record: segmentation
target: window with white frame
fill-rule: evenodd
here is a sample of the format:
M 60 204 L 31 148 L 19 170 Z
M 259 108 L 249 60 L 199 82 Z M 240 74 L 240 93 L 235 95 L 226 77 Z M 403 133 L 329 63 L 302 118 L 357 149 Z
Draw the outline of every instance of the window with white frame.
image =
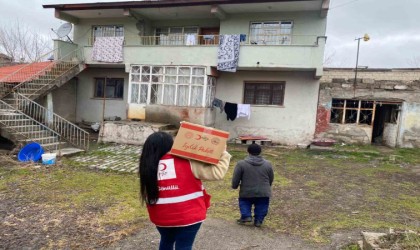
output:
M 267 22 L 251 22 L 250 27 L 250 40 L 251 44 L 279 45 L 291 45 L 292 36 L 293 22 L 291 21 L 269 21 Z
M 92 36 L 92 42 L 94 42 L 97 36 L 98 37 L 119 37 L 124 36 L 124 27 L 121 25 L 101 25 L 99 26 L 93 26 L 92 31 L 93 31 Z
M 199 31 L 198 27 L 163 27 L 161 28 L 156 28 L 155 33 L 156 39 L 156 43 L 159 45 L 187 45 L 185 44 L 193 45 L 198 43 L 198 35 Z
M 214 99 L 216 79 L 206 75 L 205 67 L 189 66 L 156 66 L 136 65 L 131 67 L 130 74 L 130 95 L 129 103 L 146 104 L 153 104 L 179 106 L 202 107 L 211 107 L 212 97 Z

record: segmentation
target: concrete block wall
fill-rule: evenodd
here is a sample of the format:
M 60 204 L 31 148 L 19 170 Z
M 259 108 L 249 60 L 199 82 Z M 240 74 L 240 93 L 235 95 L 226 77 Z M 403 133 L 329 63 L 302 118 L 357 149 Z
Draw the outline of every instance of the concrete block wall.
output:
M 409 112 L 410 116 L 410 122 L 406 122 L 403 118 L 400 127 L 400 134 L 403 135 L 399 140 L 397 146 L 408 147 L 418 147 L 420 144 L 420 124 L 416 124 L 411 120 L 420 120 L 420 110 L 417 109 L 420 104 L 420 69 L 373 69 L 359 70 L 356 83 L 354 84 L 355 73 L 353 69 L 340 69 L 326 68 L 320 82 L 319 100 L 317 110 L 317 120 L 315 137 L 325 137 L 332 138 L 349 143 L 353 143 L 370 144 L 371 129 L 361 127 L 367 125 L 360 125 L 355 128 L 353 124 L 329 124 L 332 98 L 353 99 L 380 100 L 385 100 L 399 102 L 408 104 L 407 108 L 404 112 Z

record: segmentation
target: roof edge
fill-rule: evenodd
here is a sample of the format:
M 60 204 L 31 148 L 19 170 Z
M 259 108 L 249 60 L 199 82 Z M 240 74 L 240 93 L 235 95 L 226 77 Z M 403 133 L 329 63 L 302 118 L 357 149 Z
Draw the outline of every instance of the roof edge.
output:
M 109 2 L 87 3 L 63 4 L 53 4 L 43 5 L 43 8 L 53 8 L 64 11 L 69 10 L 78 10 L 101 9 L 131 8 L 145 8 L 168 7 L 191 6 L 208 5 L 231 4 L 261 3 L 278 2 L 290 2 L 313 1 L 317 0 L 163 0 L 153 1 L 147 0 L 149 1 L 137 1 L 115 2 Z

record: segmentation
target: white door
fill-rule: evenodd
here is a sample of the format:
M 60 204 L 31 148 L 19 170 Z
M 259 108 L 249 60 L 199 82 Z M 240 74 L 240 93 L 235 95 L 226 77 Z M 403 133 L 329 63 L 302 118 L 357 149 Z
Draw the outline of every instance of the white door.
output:
M 145 120 L 146 116 L 146 112 L 145 110 L 147 102 L 148 90 L 148 84 L 144 84 L 134 83 L 130 82 L 129 89 L 128 116 L 127 114 L 128 119 L 134 119 Z

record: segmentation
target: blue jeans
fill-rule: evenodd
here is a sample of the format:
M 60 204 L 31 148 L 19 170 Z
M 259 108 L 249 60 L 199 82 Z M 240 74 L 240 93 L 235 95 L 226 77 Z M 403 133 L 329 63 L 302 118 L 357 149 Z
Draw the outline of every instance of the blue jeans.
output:
M 175 250 L 191 250 L 197 233 L 202 223 L 198 223 L 196 224 L 184 227 L 158 227 L 157 225 L 157 229 L 161 236 L 159 250 L 173 250 L 175 243 Z
M 241 219 L 252 218 L 252 206 L 254 206 L 254 220 L 256 221 L 263 222 L 264 219 L 268 212 L 269 204 L 269 197 L 257 197 L 255 198 L 239 198 L 239 206 L 241 214 Z

